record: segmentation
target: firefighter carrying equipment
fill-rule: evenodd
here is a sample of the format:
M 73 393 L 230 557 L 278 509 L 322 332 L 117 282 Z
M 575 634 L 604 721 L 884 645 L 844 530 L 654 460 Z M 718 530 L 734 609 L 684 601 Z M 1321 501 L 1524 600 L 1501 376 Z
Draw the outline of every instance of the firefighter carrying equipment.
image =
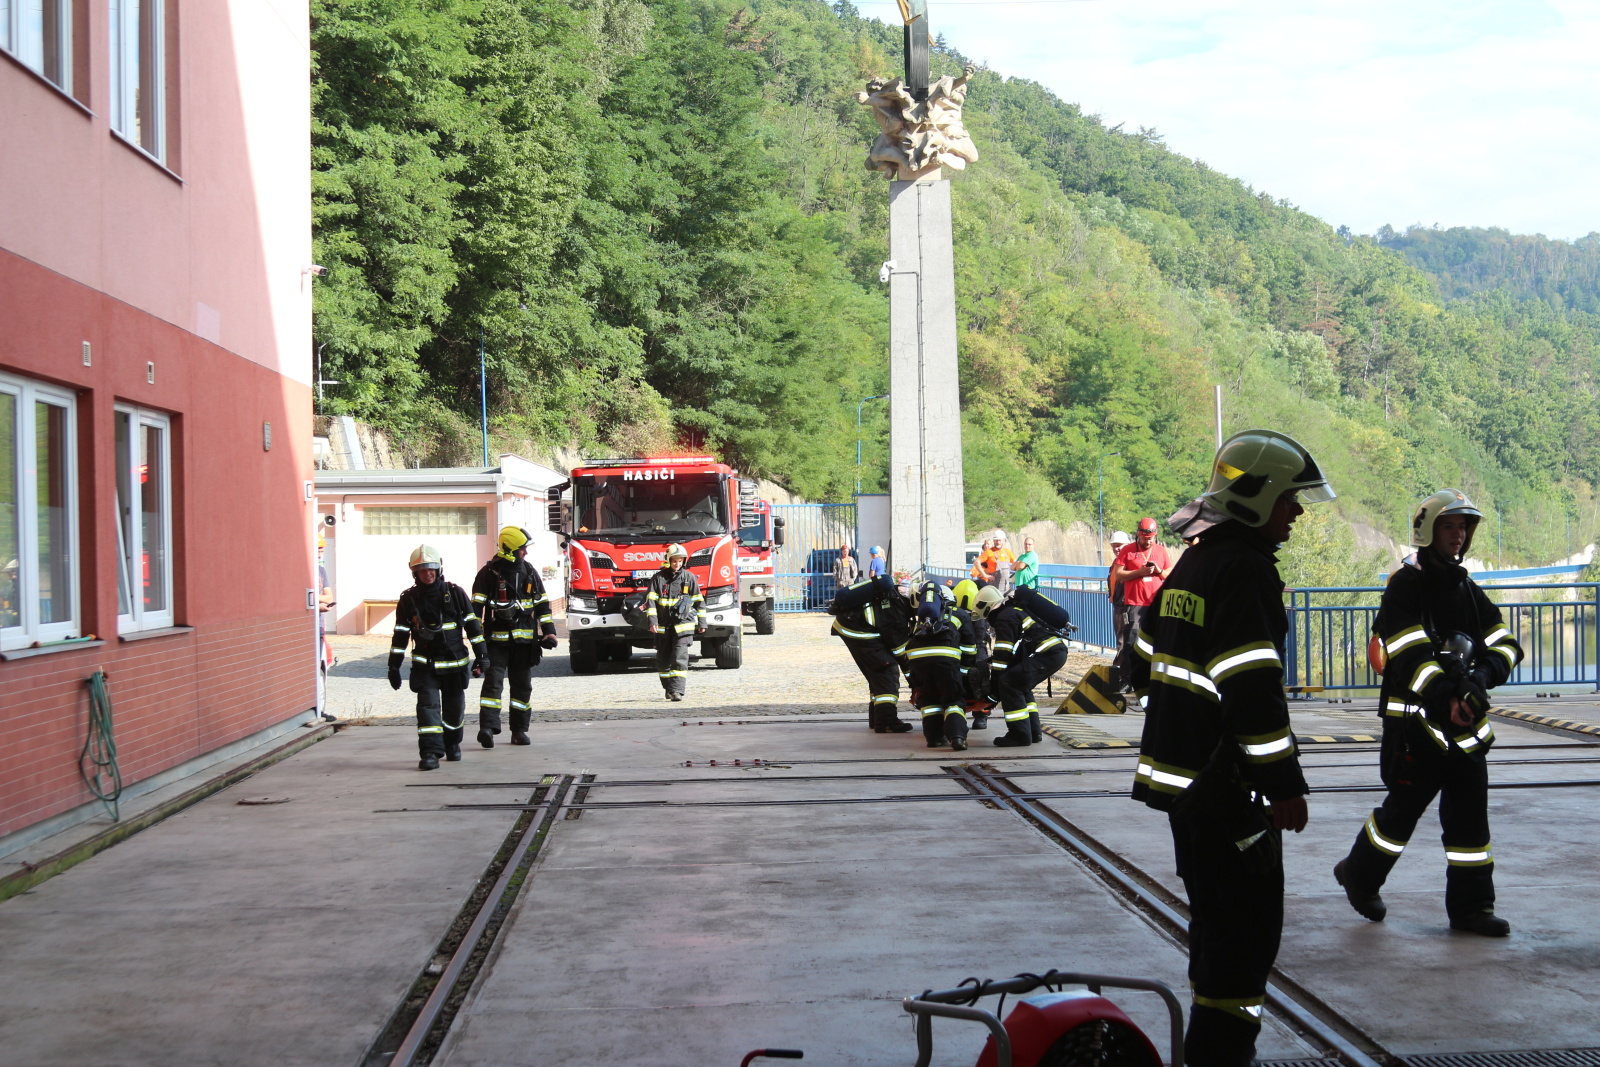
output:
M 1072 623 L 1069 611 L 1031 587 L 1019 587 L 1012 592 L 1010 602 L 1025 612 L 1039 624 L 1059 636 L 1065 637 L 1077 629 Z
M 1247 430 L 1230 437 L 1216 453 L 1210 483 L 1200 499 L 1209 501 L 1233 518 L 1251 527 L 1260 527 L 1266 523 L 1277 500 L 1284 492 L 1294 490 L 1301 504 L 1331 501 L 1337 497 L 1309 451 L 1286 435 L 1272 430 Z
M 515 553 L 520 550 L 525 549 L 532 539 L 526 530 L 516 526 L 506 526 L 500 530 L 498 537 L 498 546 L 497 557 L 512 563 L 516 558 Z
M 1433 545 L 1436 519 L 1448 515 L 1461 515 L 1467 517 L 1467 538 L 1457 562 L 1464 558 L 1471 545 L 1473 535 L 1483 514 L 1463 493 L 1453 489 L 1441 489 L 1422 501 L 1413 516 L 1411 545 L 1421 549 Z
M 965 715 L 966 697 L 964 679 L 975 663 L 976 639 L 968 614 L 945 600 L 937 583 L 930 581 L 919 587 L 916 626 L 906 646 L 906 655 L 914 700 L 921 714 L 924 734 L 928 747 L 938 747 L 948 743 L 957 751 L 965 749 L 968 727 Z
M 398 672 L 409 643 L 412 652 L 409 688 L 417 695 L 418 746 L 422 758 L 439 758 L 459 749 L 464 717 L 464 693 L 467 686 L 469 667 L 481 667 L 485 660 L 484 643 L 480 622 L 465 591 L 455 584 L 438 579 L 428 584 L 417 583 L 402 592 L 397 600 L 396 621 L 387 665 L 391 684 L 398 680 Z M 430 564 L 426 559 L 418 569 L 439 565 L 436 557 Z
M 654 625 L 663 633 L 679 636 L 691 635 L 700 628 L 700 612 L 704 606 L 704 599 L 694 573 L 685 569 L 676 572 L 664 567 L 652 576 L 647 587 L 646 603 Z
M 413 572 L 419 569 L 433 569 L 442 575 L 442 557 L 436 549 L 426 544 L 421 544 L 410 555 L 408 566 Z
M 473 583 L 472 599 L 477 611 L 481 612 L 485 635 L 492 644 L 536 645 L 541 636 L 554 638 L 556 632 L 549 600 L 542 580 L 535 568 L 525 559 L 507 558 L 504 553 L 498 553 L 478 571 Z M 532 662 L 537 663 L 540 656 L 535 655 Z
M 856 581 L 838 591 L 830 605 L 829 612 L 837 617 L 855 612 L 868 605 L 888 600 L 892 597 L 898 596 L 898 591 L 891 580 L 883 576 Z

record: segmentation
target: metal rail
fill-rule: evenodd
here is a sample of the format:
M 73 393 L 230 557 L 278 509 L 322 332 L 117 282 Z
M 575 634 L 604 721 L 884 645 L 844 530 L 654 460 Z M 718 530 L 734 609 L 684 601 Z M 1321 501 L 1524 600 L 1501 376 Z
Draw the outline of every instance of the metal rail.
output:
M 478 948 L 492 919 L 499 915 L 502 920 L 495 933 L 502 929 L 511 904 L 527 882 L 526 878 L 516 881 L 523 873 L 530 851 L 537 853 L 560 814 L 567 807 L 566 798 L 575 778 L 564 774 L 541 804 L 523 806 L 525 810 L 546 809 L 542 821 L 526 830 L 502 869 L 500 875 L 409 1030 L 389 1061 L 390 1067 L 416 1067 L 431 1060 L 432 1053 L 422 1056 L 426 1041 L 443 1014 L 446 1006 Z
M 1161 920 L 1172 937 L 1187 946 L 1188 919 L 1156 890 L 1163 889 L 1157 881 L 1133 867 L 1123 858 L 1112 854 L 1050 809 L 1041 807 L 989 771 L 967 766 L 957 773 L 993 800 L 1007 807 L 1064 844 L 1086 862 L 1091 871 L 1135 899 L 1141 907 Z M 1275 982 L 1268 982 L 1266 997 L 1268 1005 L 1306 1033 L 1322 1042 L 1350 1067 L 1380 1067 L 1379 1062 L 1348 1035 L 1355 1034 L 1372 1049 L 1384 1053 L 1378 1043 L 1274 968 Z M 1314 1010 L 1301 1001 L 1315 1000 Z M 1294 984 L 1294 995 L 1284 987 Z M 1137 879 L 1124 868 L 1137 871 Z

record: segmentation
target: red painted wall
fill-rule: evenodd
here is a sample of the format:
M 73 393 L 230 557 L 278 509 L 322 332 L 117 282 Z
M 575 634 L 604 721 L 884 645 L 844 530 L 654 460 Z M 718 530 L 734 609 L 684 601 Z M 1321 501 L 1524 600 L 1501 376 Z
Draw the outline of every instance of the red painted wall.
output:
M 314 613 L 306 609 L 312 511 L 303 489 L 311 464 L 310 388 L 89 288 L 0 249 L 0 370 L 78 389 L 80 544 L 83 630 L 108 641 L 101 647 L 0 662 L 0 720 L 11 742 L 0 747 L 0 835 L 90 800 L 77 768 L 87 722 L 86 678 L 98 668 L 110 675 L 120 767 L 131 783 L 305 711 L 315 704 Z M 117 607 L 113 405 L 120 401 L 173 413 L 175 620 L 195 632 L 123 642 L 115 636 Z M 92 344 L 93 366 L 84 368 L 76 357 L 85 339 Z M 272 449 L 262 448 L 262 423 L 272 423 Z M 156 362 L 156 383 L 146 382 L 146 361 Z

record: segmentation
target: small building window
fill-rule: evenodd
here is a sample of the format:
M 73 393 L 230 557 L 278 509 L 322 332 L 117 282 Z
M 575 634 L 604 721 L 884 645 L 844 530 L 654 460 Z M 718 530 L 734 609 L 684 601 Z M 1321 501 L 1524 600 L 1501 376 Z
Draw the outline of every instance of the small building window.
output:
M 165 55 L 164 0 L 109 0 L 111 69 L 111 126 L 122 136 L 158 160 L 165 160 Z M 13 3 L 25 3 L 29 0 L 8 0 Z
M 119 558 L 119 633 L 174 626 L 170 418 L 164 414 L 120 405 L 115 409 L 116 505 Z
M 0 0 L 0 48 L 65 91 L 71 92 L 71 0 Z
M 482 507 L 369 507 L 362 507 L 362 530 L 365 535 L 430 536 L 469 535 L 483 536 L 488 533 L 487 509 Z
M 0 374 L 0 648 L 9 649 L 54 642 L 78 636 L 77 486 L 73 395 L 68 391 Z

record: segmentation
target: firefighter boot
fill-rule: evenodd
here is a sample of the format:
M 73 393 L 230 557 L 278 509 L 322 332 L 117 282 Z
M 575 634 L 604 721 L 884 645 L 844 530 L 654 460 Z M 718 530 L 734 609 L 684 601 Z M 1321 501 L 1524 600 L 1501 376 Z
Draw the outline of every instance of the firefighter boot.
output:
M 494 737 L 493 732 L 484 727 L 480 727 L 477 733 L 477 740 L 483 748 L 489 749 L 494 747 Z
M 986 711 L 981 711 L 974 709 L 972 712 L 972 721 L 971 730 L 976 731 L 987 730 L 990 714 Z
M 432 754 L 428 754 L 421 757 L 418 765 L 420 770 L 429 771 L 437 769 L 439 765 L 439 761 L 438 757 Z
M 511 736 L 511 744 L 515 746 L 526 746 L 532 744 L 526 732 L 523 731 L 513 730 Z
M 1028 718 L 1028 722 L 1030 737 L 1030 741 L 1035 744 L 1042 743 L 1043 738 L 1040 714 L 1036 711 L 1031 711 Z
M 1510 925 L 1508 921 L 1495 915 L 1492 909 L 1486 909 L 1472 913 L 1451 918 L 1449 924 L 1451 929 L 1464 931 L 1487 937 L 1506 937 L 1510 931 Z
M 460 761 L 462 757 L 459 745 L 454 745 L 446 744 L 444 760 L 451 762 Z
M 1345 870 L 1348 859 L 1338 861 L 1333 870 L 1334 876 L 1339 885 L 1344 888 L 1348 903 L 1363 917 L 1374 922 L 1383 922 L 1387 912 L 1386 904 L 1377 892 L 1365 893 L 1348 884 L 1345 877 Z
M 1007 733 L 994 739 L 993 745 L 997 747 L 1026 747 L 1032 743 L 1031 733 L 1027 719 L 1007 720 Z

